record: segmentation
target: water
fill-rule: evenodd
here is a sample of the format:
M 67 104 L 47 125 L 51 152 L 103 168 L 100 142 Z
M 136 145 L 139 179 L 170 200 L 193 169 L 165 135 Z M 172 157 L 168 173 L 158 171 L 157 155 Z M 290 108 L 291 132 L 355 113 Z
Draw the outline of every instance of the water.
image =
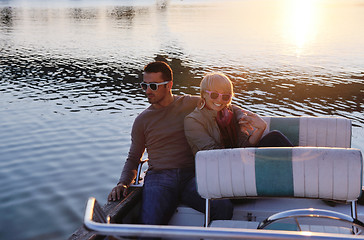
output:
M 236 94 L 234 103 L 263 115 L 292 116 L 306 115 L 313 116 L 331 115 L 348 117 L 353 123 L 353 146 L 364 151 L 364 13 L 364 0 L 319 0 L 191 1 L 67 1 L 38 0 L 34 1 L 0 0 L 0 183 L 0 239 L 65 239 L 81 225 L 86 201 L 92 195 L 102 203 L 106 203 L 106 196 L 117 181 L 130 144 L 130 130 L 133 120 L 148 104 L 138 86 L 144 64 L 157 59 L 167 60 L 175 71 L 174 94 L 197 94 L 200 80 L 205 73 L 216 70 L 226 73 L 233 80 Z

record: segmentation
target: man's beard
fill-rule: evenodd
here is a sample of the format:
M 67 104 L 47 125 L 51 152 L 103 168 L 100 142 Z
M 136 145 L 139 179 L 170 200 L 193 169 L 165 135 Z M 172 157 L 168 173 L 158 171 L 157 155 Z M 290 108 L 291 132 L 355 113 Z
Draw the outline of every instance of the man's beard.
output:
M 160 93 L 156 95 L 154 93 L 150 93 L 146 94 L 147 99 L 148 97 L 148 102 L 151 104 L 157 104 L 161 102 L 166 97 L 168 93 L 169 92 L 165 90 L 165 92 L 164 93 Z
M 155 95 L 153 94 L 149 94 L 147 95 L 148 101 L 150 104 L 157 104 L 164 98 L 155 98 Z

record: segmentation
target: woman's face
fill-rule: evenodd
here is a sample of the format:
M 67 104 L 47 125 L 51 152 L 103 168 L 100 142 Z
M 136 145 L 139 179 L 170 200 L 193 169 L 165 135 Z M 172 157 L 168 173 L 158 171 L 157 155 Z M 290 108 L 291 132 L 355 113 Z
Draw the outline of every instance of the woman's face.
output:
M 206 103 L 206 107 L 207 107 L 212 110 L 219 111 L 221 110 L 229 104 L 230 104 L 231 100 L 231 93 L 228 91 L 221 90 L 225 88 L 220 86 L 219 87 L 218 84 L 205 91 L 204 96 Z

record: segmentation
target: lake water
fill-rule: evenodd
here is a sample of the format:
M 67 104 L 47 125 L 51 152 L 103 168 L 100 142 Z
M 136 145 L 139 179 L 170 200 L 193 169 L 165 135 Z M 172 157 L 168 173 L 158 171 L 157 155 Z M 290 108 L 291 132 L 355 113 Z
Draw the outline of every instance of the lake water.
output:
M 351 119 L 353 124 L 352 146 L 364 150 L 364 0 L 310 0 L 182 1 L 92 1 L 80 0 L 42 1 L 0 0 L 0 235 L 0 239 L 66 239 L 81 225 L 86 201 L 92 195 L 104 205 L 108 193 L 117 182 L 130 145 L 130 131 L 133 119 L 149 105 L 138 86 L 144 64 L 157 59 L 168 61 L 175 73 L 174 94 L 197 94 L 199 82 L 205 73 L 218 70 L 227 74 L 233 81 L 236 94 L 233 103 L 263 115 L 292 116 L 342 116 Z

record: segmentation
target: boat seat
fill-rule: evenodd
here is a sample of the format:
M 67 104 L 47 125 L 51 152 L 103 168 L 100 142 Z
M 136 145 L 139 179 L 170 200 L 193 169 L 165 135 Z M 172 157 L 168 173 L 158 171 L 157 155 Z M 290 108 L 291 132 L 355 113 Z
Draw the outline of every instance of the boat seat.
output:
M 316 199 L 339 200 L 350 202 L 355 202 L 361 193 L 362 177 L 362 156 L 360 150 L 348 148 L 302 147 L 287 147 L 285 148 L 242 148 L 199 151 L 196 155 L 196 177 L 198 192 L 206 201 L 206 227 L 209 223 L 209 200 L 225 198 L 267 197 L 312 198 Z
M 302 231 L 322 232 L 325 233 L 333 233 L 348 234 L 352 234 L 351 230 L 350 228 L 346 228 L 335 226 L 329 226 L 311 225 L 301 225 Z
M 295 146 L 333 147 L 340 147 L 349 148 L 351 145 L 351 120 L 341 117 L 313 117 L 309 116 L 293 117 L 286 117 L 265 116 L 261 117 L 267 122 L 267 128 L 263 134 L 264 137 L 269 131 L 278 130 L 287 136 Z M 185 214 L 181 215 L 186 211 L 179 211 L 177 209 L 173 217 L 172 224 L 177 224 L 176 219 L 182 218 L 184 219 Z
M 215 221 L 211 221 L 210 227 L 214 227 L 231 228 L 236 228 L 253 229 L 257 229 L 259 222 L 250 221 L 234 220 L 213 220 Z
M 351 147 L 351 129 L 352 125 L 351 120 L 341 117 L 312 117 L 308 116 L 294 117 L 273 117 L 268 116 L 262 117 L 267 123 L 267 127 L 263 135 L 264 136 L 270 131 L 277 130 L 283 133 L 292 142 L 294 146 L 304 146 L 327 147 L 338 147 L 347 148 Z

